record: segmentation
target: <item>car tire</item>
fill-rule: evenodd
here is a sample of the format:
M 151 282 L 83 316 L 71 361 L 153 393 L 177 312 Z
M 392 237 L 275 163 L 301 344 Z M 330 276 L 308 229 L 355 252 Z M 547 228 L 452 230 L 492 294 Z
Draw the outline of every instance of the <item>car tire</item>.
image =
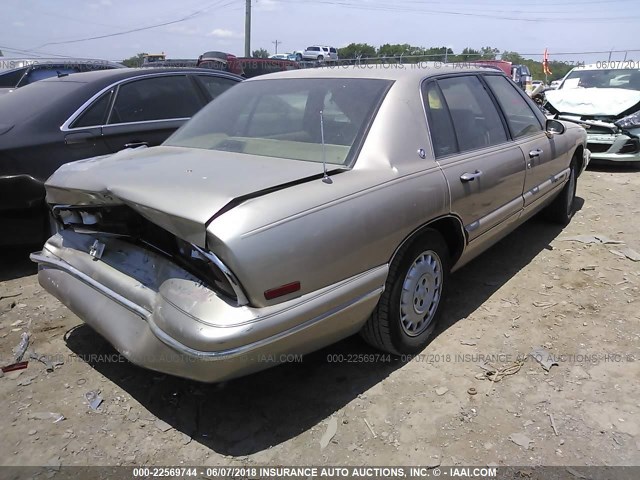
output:
M 376 348 L 396 355 L 413 354 L 420 351 L 427 345 L 439 319 L 449 281 L 450 261 L 449 250 L 443 238 L 437 231 L 429 229 L 414 241 L 400 250 L 391 264 L 384 291 L 376 308 L 360 332 L 365 341 Z
M 570 174 L 568 180 L 560 193 L 546 209 L 546 215 L 549 220 L 560 225 L 568 225 L 570 222 L 575 212 L 575 199 L 577 187 L 577 164 L 574 158 L 570 166 Z
M 320 62 L 322 62 L 324 60 L 324 56 L 320 55 L 317 57 L 317 61 Z
M 297 53 L 295 59 L 296 57 L 296 61 L 300 62 L 303 59 L 301 54 Z

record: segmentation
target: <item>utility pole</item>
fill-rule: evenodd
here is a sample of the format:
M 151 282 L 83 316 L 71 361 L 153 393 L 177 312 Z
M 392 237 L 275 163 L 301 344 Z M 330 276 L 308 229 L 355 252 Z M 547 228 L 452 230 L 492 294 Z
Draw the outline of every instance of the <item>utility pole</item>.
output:
M 246 4 L 245 27 L 245 57 L 251 57 L 251 0 L 246 0 Z
M 276 40 L 272 42 L 275 46 L 275 54 L 278 54 L 278 45 L 281 44 L 282 44 L 282 42 L 278 40 Z

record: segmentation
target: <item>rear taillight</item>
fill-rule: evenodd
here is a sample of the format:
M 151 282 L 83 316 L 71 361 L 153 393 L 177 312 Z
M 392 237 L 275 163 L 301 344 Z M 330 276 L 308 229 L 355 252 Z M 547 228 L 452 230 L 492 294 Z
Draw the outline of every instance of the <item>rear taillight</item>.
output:
M 235 301 L 239 306 L 249 304 L 237 279 L 233 274 L 222 262 L 216 255 L 195 245 L 176 238 L 177 246 L 179 255 L 183 260 L 185 264 L 185 268 L 190 271 L 216 292 L 231 300 Z

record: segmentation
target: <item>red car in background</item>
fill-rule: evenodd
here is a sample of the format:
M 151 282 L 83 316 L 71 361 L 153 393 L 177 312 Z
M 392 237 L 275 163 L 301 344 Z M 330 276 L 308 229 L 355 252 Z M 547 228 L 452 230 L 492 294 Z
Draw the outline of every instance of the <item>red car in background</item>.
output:
M 211 51 L 205 53 L 198 58 L 196 66 L 203 68 L 210 68 L 222 70 L 242 76 L 246 78 L 251 78 L 259 75 L 301 68 L 296 61 L 267 58 L 239 57 L 228 53 L 216 51 Z

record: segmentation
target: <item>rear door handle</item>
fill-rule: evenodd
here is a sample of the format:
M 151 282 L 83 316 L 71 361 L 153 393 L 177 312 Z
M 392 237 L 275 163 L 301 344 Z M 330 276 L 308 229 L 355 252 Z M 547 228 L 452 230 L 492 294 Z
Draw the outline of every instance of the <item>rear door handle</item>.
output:
M 139 147 L 144 146 L 148 147 L 149 146 L 148 142 L 131 142 L 133 143 L 128 143 L 124 145 L 124 148 L 135 148 Z
M 466 172 L 460 176 L 460 180 L 463 182 L 470 182 L 483 175 L 483 172 L 479 170 L 474 171 L 476 172 L 470 173 Z
M 85 145 L 93 141 L 96 137 L 93 133 L 83 132 L 81 133 L 70 133 L 65 136 L 65 144 L 70 146 L 77 145 Z
M 529 152 L 529 157 L 532 158 L 539 157 L 543 152 L 543 150 L 539 149 L 534 149 Z

